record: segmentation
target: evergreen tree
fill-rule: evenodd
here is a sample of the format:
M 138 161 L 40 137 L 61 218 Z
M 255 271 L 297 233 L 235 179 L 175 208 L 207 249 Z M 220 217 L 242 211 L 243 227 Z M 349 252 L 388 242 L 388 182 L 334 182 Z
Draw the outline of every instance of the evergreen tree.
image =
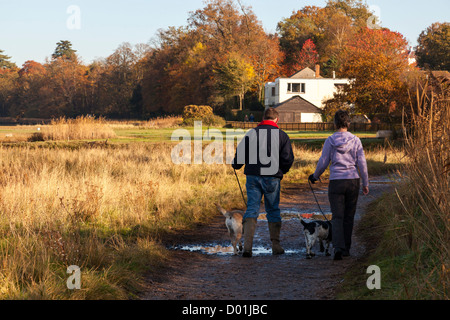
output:
M 16 67 L 15 63 L 8 61 L 12 58 L 11 57 L 4 54 L 3 55 L 4 50 L 0 50 L 0 69 L 12 69 L 16 68 Z
M 76 54 L 76 50 L 72 49 L 72 44 L 70 41 L 66 40 L 62 40 L 57 43 L 57 46 L 52 56 L 53 59 L 61 58 L 65 59 L 72 60 L 76 57 L 75 52 Z

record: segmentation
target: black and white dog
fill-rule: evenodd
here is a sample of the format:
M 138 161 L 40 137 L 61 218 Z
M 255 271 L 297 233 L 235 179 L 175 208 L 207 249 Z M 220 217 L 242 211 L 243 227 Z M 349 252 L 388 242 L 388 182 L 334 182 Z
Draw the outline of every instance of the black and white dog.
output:
M 332 229 L 331 222 L 328 221 L 314 220 L 307 222 L 299 216 L 299 217 L 304 228 L 305 239 L 307 252 L 307 259 L 310 259 L 316 254 L 310 250 L 318 240 L 320 244 L 320 252 L 325 252 L 326 256 L 330 256 L 329 249 L 330 244 L 332 240 Z M 325 242 L 325 248 L 323 242 Z

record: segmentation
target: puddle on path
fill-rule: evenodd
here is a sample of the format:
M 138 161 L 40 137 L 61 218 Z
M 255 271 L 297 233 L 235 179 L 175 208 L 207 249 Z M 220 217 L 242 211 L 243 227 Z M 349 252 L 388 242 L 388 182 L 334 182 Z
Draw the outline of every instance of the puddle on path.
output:
M 224 246 L 217 244 L 211 243 L 213 244 L 195 245 L 185 245 L 173 247 L 172 249 L 177 250 L 181 250 L 193 252 L 197 252 L 205 254 L 218 255 L 220 256 L 233 255 L 233 250 L 232 246 Z M 252 252 L 253 256 L 272 255 L 272 250 L 270 247 L 258 246 L 253 246 Z M 285 254 L 289 255 L 290 254 L 295 254 L 306 253 L 306 248 L 292 249 L 285 249 Z
M 400 182 L 403 178 L 397 175 L 393 175 L 391 176 L 384 176 L 378 177 L 372 180 L 373 179 L 369 179 L 369 184 L 392 184 Z
M 322 213 L 317 210 L 300 210 L 293 208 L 288 208 L 290 209 L 285 209 L 281 210 L 281 216 L 283 221 L 287 221 L 292 219 L 296 219 L 298 220 L 300 215 L 303 219 L 309 220 L 307 219 L 320 220 L 324 220 Z M 327 218 L 327 219 L 331 220 L 332 215 L 330 211 L 324 210 L 324 213 Z M 266 214 L 265 212 L 261 212 L 258 219 L 261 220 L 267 220 L 266 218 Z
M 286 208 L 281 210 L 281 214 L 283 223 L 283 228 L 286 232 L 291 234 L 290 238 L 283 242 L 283 246 L 285 250 L 285 254 L 290 255 L 306 254 L 305 246 L 302 242 L 304 237 L 303 231 L 303 227 L 300 222 L 299 214 L 306 220 L 313 219 L 319 219 L 324 220 L 322 214 L 313 210 L 301 210 L 294 208 Z M 168 248 L 172 250 L 179 250 L 202 253 L 203 254 L 223 256 L 233 256 L 233 249 L 229 241 L 218 241 L 214 242 L 189 244 L 181 244 Z M 272 255 L 271 243 L 268 237 L 267 223 L 265 212 L 261 212 L 258 218 L 258 223 L 254 237 L 253 250 L 253 255 L 257 256 Z M 331 219 L 331 212 L 324 211 L 328 218 Z

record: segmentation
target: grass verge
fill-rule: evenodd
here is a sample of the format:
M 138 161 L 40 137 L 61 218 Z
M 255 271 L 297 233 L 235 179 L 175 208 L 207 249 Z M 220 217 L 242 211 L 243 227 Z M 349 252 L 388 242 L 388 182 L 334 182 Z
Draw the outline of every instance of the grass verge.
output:
M 230 207 L 240 199 L 235 187 L 235 178 L 230 168 L 222 165 L 174 165 L 170 159 L 171 144 L 93 145 L 86 145 L 75 148 L 64 148 L 70 144 L 53 148 L 32 148 L 30 143 L 18 146 L 0 148 L 0 268 L 0 299 L 124 299 L 132 297 L 141 287 L 143 274 L 163 265 L 168 253 L 158 242 L 162 235 L 194 226 L 198 222 L 205 222 L 215 211 L 213 203 L 219 200 L 224 207 Z M 71 265 L 80 266 L 82 274 L 82 290 L 68 290 L 66 286 L 66 268 Z
M 406 149 L 408 160 L 402 170 L 404 177 L 394 188 L 392 192 L 373 202 L 360 224 L 359 233 L 365 241 L 369 249 L 367 259 L 358 263 L 354 270 L 348 274 L 339 298 L 344 299 L 440 299 L 447 300 L 449 296 L 449 281 L 450 257 L 449 252 L 450 232 L 450 142 L 448 138 L 450 134 L 450 113 L 449 88 L 442 85 L 432 86 L 427 83 L 417 91 L 417 101 L 411 102 L 411 131 L 406 140 Z M 365 271 L 368 265 L 376 265 L 381 268 L 381 290 L 368 290 L 364 284 L 368 276 Z

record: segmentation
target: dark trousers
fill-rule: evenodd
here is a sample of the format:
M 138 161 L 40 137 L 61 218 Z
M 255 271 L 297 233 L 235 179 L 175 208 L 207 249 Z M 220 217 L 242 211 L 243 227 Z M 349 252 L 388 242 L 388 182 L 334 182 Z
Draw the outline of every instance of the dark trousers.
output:
M 350 250 L 353 226 L 360 186 L 360 179 L 347 179 L 343 180 L 330 180 L 328 194 L 332 215 L 332 241 L 334 249 Z

